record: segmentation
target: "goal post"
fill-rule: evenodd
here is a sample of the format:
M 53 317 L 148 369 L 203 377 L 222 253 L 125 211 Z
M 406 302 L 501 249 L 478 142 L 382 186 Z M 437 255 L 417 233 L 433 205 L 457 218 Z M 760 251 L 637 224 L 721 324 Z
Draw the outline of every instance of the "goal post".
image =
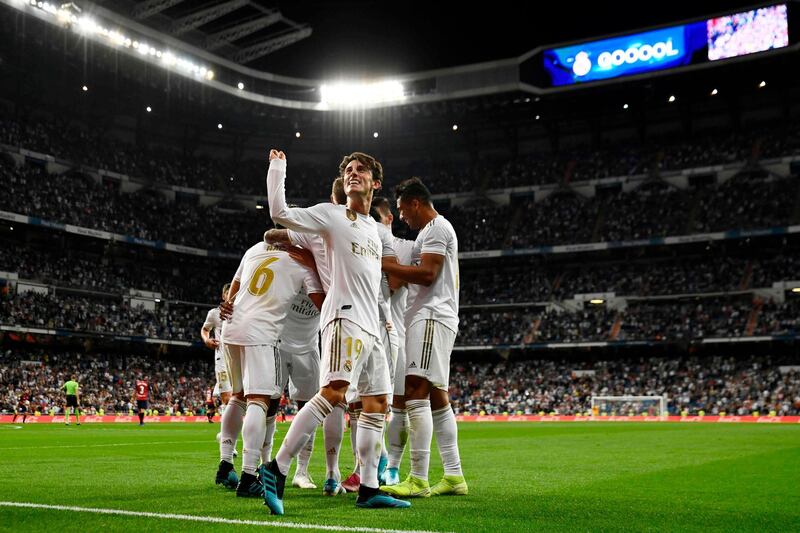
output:
M 592 396 L 591 401 L 591 410 L 592 416 L 598 417 L 605 416 L 656 416 L 664 418 L 668 416 L 666 396 L 641 396 L 624 395 L 620 396 Z

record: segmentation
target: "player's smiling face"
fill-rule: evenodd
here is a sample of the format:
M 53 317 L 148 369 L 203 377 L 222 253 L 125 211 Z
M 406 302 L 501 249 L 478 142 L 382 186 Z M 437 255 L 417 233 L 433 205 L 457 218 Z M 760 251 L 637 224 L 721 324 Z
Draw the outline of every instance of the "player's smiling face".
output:
M 418 200 L 398 199 L 397 202 L 398 213 L 401 220 L 407 224 L 412 230 L 418 230 L 420 226 L 418 213 L 420 204 Z
M 349 196 L 354 193 L 357 194 L 369 194 L 373 188 L 373 184 L 372 171 L 368 166 L 354 158 L 345 168 L 343 177 L 345 193 Z

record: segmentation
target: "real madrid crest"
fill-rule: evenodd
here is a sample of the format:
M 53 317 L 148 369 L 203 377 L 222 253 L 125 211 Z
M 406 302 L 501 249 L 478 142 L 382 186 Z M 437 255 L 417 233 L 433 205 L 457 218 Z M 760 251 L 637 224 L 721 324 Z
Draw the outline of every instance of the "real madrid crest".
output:
M 356 213 L 352 210 L 350 208 L 346 208 L 346 214 L 348 219 L 352 221 L 356 221 L 358 217 Z

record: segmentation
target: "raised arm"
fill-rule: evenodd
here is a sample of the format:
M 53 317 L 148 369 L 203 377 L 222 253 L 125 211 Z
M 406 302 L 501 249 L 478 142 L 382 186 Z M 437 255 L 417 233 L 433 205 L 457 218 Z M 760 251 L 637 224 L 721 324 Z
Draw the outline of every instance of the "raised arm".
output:
M 308 208 L 289 208 L 286 202 L 285 192 L 286 158 L 284 152 L 272 149 L 270 153 L 270 163 L 267 175 L 267 186 L 270 215 L 273 221 L 295 231 L 320 234 L 326 231 L 325 217 L 321 216 L 326 208 L 322 204 Z

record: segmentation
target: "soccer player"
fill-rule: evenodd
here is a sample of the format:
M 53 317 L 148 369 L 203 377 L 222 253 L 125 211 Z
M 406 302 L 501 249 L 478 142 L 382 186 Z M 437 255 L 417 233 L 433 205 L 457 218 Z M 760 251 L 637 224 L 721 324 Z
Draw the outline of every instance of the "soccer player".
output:
M 263 468 L 258 468 L 267 437 L 267 419 L 275 414 L 268 412 L 271 400 L 277 401 L 283 391 L 278 344 L 292 300 L 300 290 L 304 290 L 316 306 L 321 307 L 324 295 L 316 274 L 290 257 L 286 251 L 260 241 L 246 251 L 233 278 L 227 300 L 235 310 L 235 314 L 221 313 L 223 320 L 222 339 L 228 351 L 232 394 L 238 404 L 246 399 L 246 406 L 242 434 L 243 443 L 242 471 L 236 491 L 238 497 L 262 497 L 262 482 L 258 479 L 257 470 L 263 475 Z M 227 476 L 232 463 L 221 460 L 216 478 Z M 223 441 L 232 440 L 232 435 L 223 433 Z
M 344 414 L 348 407 L 343 402 L 334 406 L 332 413 L 323 421 L 323 434 L 326 453 L 326 478 L 323 488 L 323 495 L 332 496 L 345 493 L 345 489 L 341 486 L 341 475 L 338 464 L 341 445 L 344 432 Z M 281 228 L 268 230 L 265 234 L 265 241 L 286 246 L 298 246 L 311 252 L 323 289 L 327 293 L 330 287 L 330 266 L 325 244 L 322 237 L 316 234 L 304 233 Z M 347 203 L 342 177 L 336 177 L 332 183 L 330 201 L 334 205 L 343 205 Z M 306 451 L 305 447 L 298 457 L 298 469 Z M 355 450 L 355 442 L 351 433 L 352 444 Z M 316 325 L 319 329 L 319 318 Z
M 465 495 L 468 489 L 462 473 L 457 440 L 457 425 L 448 397 L 450 358 L 458 327 L 459 284 L 458 245 L 456 234 L 451 224 L 434 209 L 429 191 L 419 178 L 410 178 L 396 187 L 397 202 L 400 218 L 419 233 L 413 248 L 413 265 L 408 266 L 395 263 L 384 263 L 384 271 L 408 283 L 407 307 L 405 316 L 406 336 L 406 367 L 405 398 L 409 421 L 411 472 L 406 480 L 396 485 L 380 487 L 385 492 L 403 497 L 423 497 L 446 494 Z M 444 478 L 431 489 L 428 480 L 431 439 L 435 431 L 444 471 Z
M 292 461 L 316 429 L 338 404 L 343 403 L 349 383 L 355 383 L 364 406 L 358 438 L 359 457 L 362 463 L 362 481 L 355 506 L 367 508 L 388 507 L 406 507 L 410 505 L 378 491 L 377 474 L 379 443 L 382 433 L 387 394 L 390 390 L 388 370 L 380 339 L 378 321 L 382 257 L 394 255 L 389 242 L 382 239 L 375 222 L 368 214 L 373 192 L 374 176 L 382 177 L 382 166 L 368 154 L 356 152 L 344 158 L 340 166 L 347 202 L 346 206 L 336 206 L 326 202 L 309 208 L 288 208 L 285 199 L 286 158 L 282 151 L 271 150 L 267 183 L 270 212 L 273 221 L 295 231 L 322 235 L 330 265 L 331 285 L 321 312 L 322 342 L 322 376 L 319 391 L 295 417 L 279 451 L 264 473 L 265 501 L 273 514 L 282 514 L 285 479 Z
M 213 417 L 215 413 L 216 407 L 214 396 L 214 389 L 211 387 L 207 387 L 205 395 L 205 399 L 206 415 L 209 423 L 213 423 Z
M 144 379 L 136 379 L 134 387 L 134 399 L 136 403 L 136 408 L 139 420 L 139 425 L 144 426 L 144 420 L 145 412 L 148 408 L 148 403 L 150 391 L 149 379 L 146 375 Z
M 27 418 L 30 404 L 30 393 L 27 391 L 23 391 L 16 405 L 15 412 L 12 423 L 16 422 L 17 417 L 22 414 L 22 423 L 24 424 Z
M 391 410 L 391 416 L 386 431 L 389 448 L 388 453 L 388 466 L 382 479 L 382 485 L 394 485 L 399 483 L 399 469 L 408 435 L 408 417 L 406 411 L 404 395 L 405 385 L 405 327 L 404 318 L 406 307 L 407 288 L 405 283 L 393 283 L 393 289 L 390 302 L 393 329 L 396 335 L 396 341 L 397 353 L 396 357 Z M 391 229 L 394 218 L 388 198 L 380 197 L 373 200 L 372 207 L 373 217 L 387 228 Z M 393 247 L 399 264 L 408 265 L 412 262 L 414 241 L 392 236 Z
M 76 380 L 76 375 L 73 374 L 70 380 L 64 383 L 61 390 L 65 391 L 65 401 L 64 408 L 65 424 L 70 426 L 69 417 L 69 413 L 68 409 L 72 409 L 72 411 L 75 415 L 77 425 L 80 425 L 79 412 L 79 395 L 80 387 Z
M 215 353 L 215 372 L 219 393 L 223 404 L 227 404 L 231 394 L 231 387 L 229 379 L 229 374 L 223 345 L 220 341 L 222 324 L 219 314 L 219 308 L 215 307 L 208 312 L 200 333 L 204 344 L 209 348 L 213 349 Z M 230 288 L 230 284 L 225 284 L 222 289 L 221 301 L 224 301 Z

